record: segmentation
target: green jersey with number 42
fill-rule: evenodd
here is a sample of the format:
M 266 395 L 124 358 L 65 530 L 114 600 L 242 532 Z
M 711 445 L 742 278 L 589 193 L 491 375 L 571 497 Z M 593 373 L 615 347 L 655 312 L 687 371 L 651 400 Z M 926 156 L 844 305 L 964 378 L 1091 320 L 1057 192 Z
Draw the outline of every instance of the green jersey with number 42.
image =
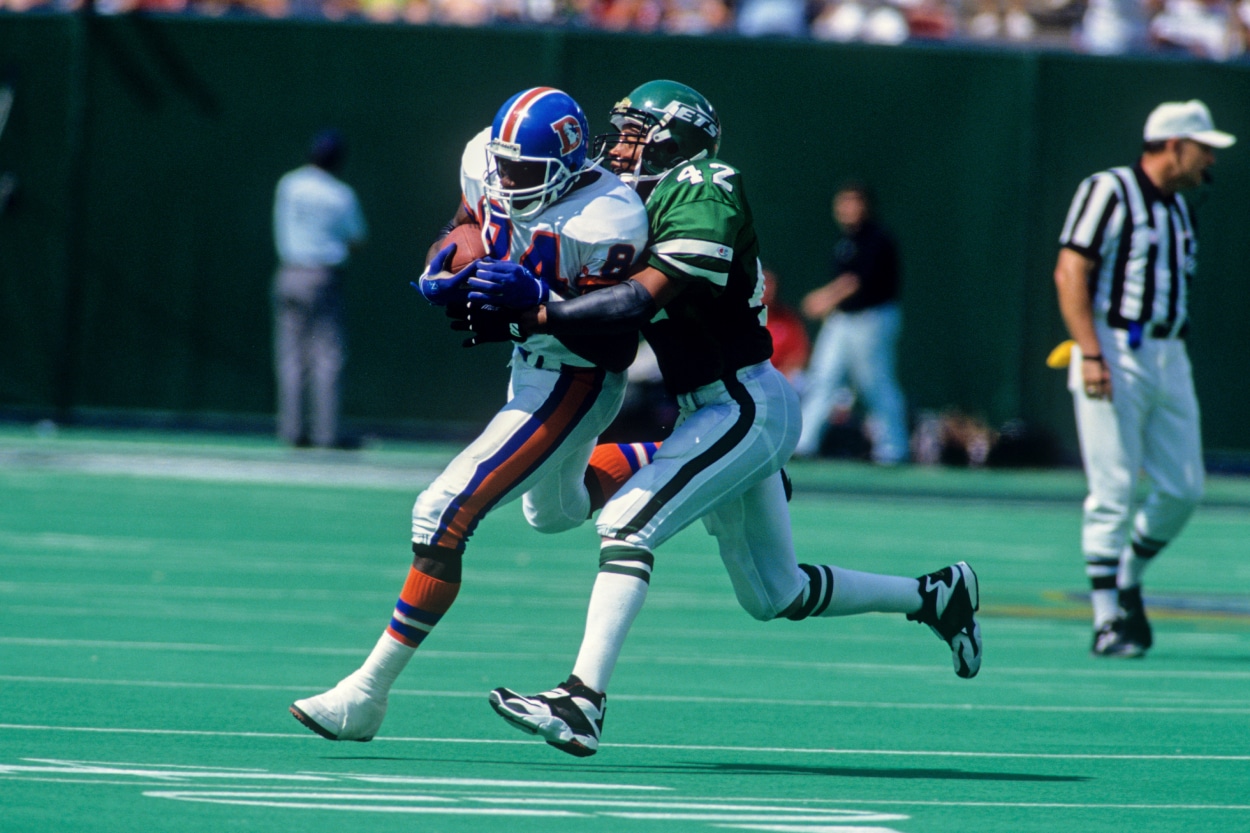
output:
M 730 375 L 741 368 L 770 359 L 773 344 L 765 325 L 766 313 L 762 302 L 763 282 L 758 240 L 739 170 L 715 158 L 677 166 L 658 182 L 645 202 L 651 231 L 647 263 L 685 286 L 642 330 L 654 350 L 668 389 L 675 394 L 685 393 Z

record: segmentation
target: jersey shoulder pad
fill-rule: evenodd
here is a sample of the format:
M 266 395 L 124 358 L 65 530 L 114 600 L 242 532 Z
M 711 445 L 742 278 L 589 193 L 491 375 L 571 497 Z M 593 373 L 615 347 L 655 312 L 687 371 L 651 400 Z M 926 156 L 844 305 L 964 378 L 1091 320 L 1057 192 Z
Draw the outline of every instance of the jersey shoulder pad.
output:
M 648 233 L 648 222 L 645 205 L 634 191 L 611 172 L 603 171 L 601 177 L 592 184 L 569 195 L 565 200 L 571 200 L 575 204 L 565 207 L 574 209 L 564 225 L 563 232 L 566 237 L 591 245 L 602 242 L 630 242 L 640 249 L 645 245 Z
M 484 183 L 487 166 L 487 158 L 486 147 L 490 137 L 490 128 L 487 127 L 474 136 L 466 145 L 461 157 L 460 176 L 461 189 L 467 206 L 474 208 L 484 194 Z

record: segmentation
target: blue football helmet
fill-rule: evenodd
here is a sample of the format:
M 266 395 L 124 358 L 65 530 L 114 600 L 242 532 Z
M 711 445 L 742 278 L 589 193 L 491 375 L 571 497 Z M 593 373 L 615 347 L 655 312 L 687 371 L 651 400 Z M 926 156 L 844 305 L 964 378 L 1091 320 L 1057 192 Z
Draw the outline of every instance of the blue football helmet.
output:
M 537 87 L 520 92 L 508 100 L 495 116 L 487 149 L 486 195 L 510 217 L 524 219 L 535 216 L 567 193 L 587 166 L 588 124 L 582 108 L 565 92 L 549 87 Z

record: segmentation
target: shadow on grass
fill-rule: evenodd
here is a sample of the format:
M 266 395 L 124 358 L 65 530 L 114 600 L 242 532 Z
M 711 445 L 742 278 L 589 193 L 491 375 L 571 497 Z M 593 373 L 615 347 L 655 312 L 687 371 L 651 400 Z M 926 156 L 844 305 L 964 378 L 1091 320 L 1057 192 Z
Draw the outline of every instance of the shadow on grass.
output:
M 828 777 L 859 778 L 957 780 L 1043 782 L 1083 782 L 1091 779 L 1083 776 L 1057 776 L 1026 773 L 969 771 L 957 769 L 941 768 L 810 766 L 740 763 L 701 763 L 668 768 L 675 771 L 695 772 L 702 771 L 718 774 L 805 775 Z
M 566 774 L 574 772 L 584 775 L 663 773 L 667 774 L 762 775 L 786 775 L 903 780 L 987 781 L 1059 783 L 1078 783 L 1093 780 L 1085 776 L 1068 776 L 1005 772 L 985 772 L 943 768 L 811 766 L 741 763 L 709 763 L 617 765 L 570 761 L 530 762 L 523 763 L 526 774 L 542 771 Z M 430 757 L 377 756 L 334 756 L 325 759 L 345 761 L 377 761 L 434 763 Z M 500 766 L 510 770 L 513 778 L 520 762 L 447 759 L 437 759 L 438 763 L 470 764 L 474 766 Z

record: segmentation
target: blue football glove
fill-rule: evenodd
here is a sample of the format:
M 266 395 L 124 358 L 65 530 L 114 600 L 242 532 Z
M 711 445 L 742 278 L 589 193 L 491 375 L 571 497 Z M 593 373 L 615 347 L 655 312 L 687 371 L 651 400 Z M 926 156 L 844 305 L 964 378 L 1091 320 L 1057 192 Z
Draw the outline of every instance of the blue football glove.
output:
M 550 294 L 549 287 L 544 280 L 519 263 L 488 258 L 477 261 L 476 275 L 467 281 L 471 289 L 468 295 L 469 300 L 518 309 L 525 309 L 546 303 Z
M 430 303 L 436 306 L 445 306 L 450 303 L 467 301 L 469 289 L 467 282 L 474 272 L 477 262 L 473 263 L 449 277 L 432 277 L 446 271 L 444 266 L 450 262 L 456 249 L 456 244 L 452 243 L 440 250 L 431 261 L 425 273 L 421 275 L 418 282 L 411 283 L 426 299 Z
M 450 271 L 447 267 L 454 257 L 457 246 L 454 242 L 445 246 L 439 250 L 431 261 L 426 271 L 429 274 L 435 274 L 445 271 Z

